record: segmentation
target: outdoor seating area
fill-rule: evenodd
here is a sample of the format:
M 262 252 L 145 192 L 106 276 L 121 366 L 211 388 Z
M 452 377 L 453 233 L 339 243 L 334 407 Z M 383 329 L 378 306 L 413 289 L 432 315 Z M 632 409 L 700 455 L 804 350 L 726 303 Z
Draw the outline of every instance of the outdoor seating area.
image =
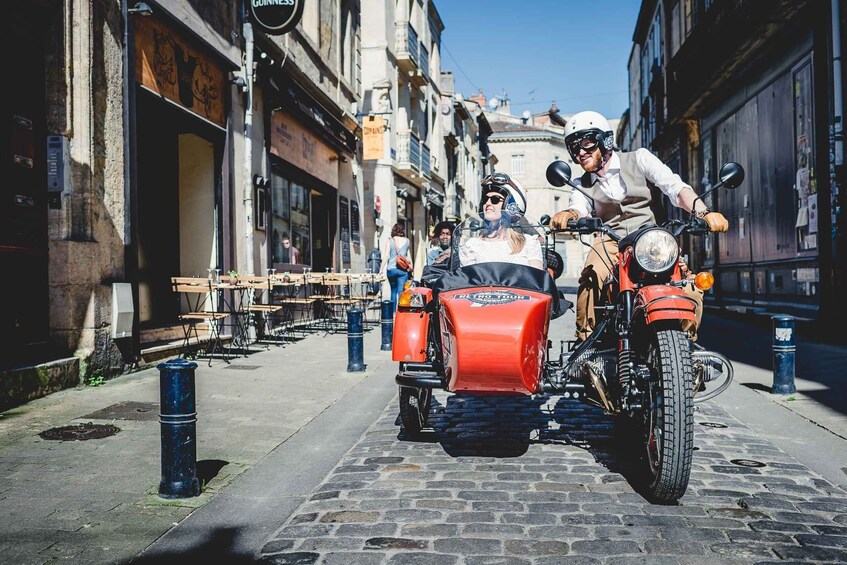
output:
M 254 275 L 195 277 L 172 276 L 171 285 L 179 304 L 179 319 L 183 327 L 183 339 L 180 349 L 180 357 L 207 358 L 210 366 L 214 358 L 228 362 L 235 357 L 249 354 L 252 346 L 282 346 L 288 341 L 314 333 L 346 332 L 347 314 L 352 307 L 360 307 L 364 312 L 364 322 L 378 323 L 380 303 L 382 299 L 381 286 L 384 276 L 373 273 L 271 273 L 265 276 Z

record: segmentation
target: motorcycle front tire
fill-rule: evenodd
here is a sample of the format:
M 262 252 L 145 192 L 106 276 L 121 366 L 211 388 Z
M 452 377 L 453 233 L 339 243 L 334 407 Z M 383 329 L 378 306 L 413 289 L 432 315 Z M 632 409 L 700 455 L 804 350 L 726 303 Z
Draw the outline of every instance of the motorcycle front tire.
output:
M 645 415 L 645 437 L 647 482 L 646 489 L 648 496 L 658 503 L 666 504 L 675 502 L 685 494 L 690 477 L 693 451 L 693 374 L 691 353 L 687 335 L 678 329 L 657 329 L 651 337 L 647 358 L 651 371 L 649 391 L 649 403 Z

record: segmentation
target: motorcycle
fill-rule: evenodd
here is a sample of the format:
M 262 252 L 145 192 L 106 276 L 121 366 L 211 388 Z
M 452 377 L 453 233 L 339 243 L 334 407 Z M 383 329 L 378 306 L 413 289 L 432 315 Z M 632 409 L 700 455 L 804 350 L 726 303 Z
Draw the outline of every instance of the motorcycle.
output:
M 696 321 L 694 301 L 686 296 L 684 287 L 692 283 L 705 292 L 715 281 L 708 271 L 687 278 L 680 267 L 678 238 L 683 234 L 700 235 L 710 232 L 705 221 L 693 214 L 686 220 L 672 220 L 660 226 L 646 226 L 622 238 L 594 216 L 570 221 L 564 230 L 550 230 L 548 216 L 537 224 L 527 221 L 516 227 L 526 235 L 548 241 L 560 231 L 586 235 L 600 233 L 619 244 L 619 263 L 596 304 L 597 324 L 586 341 L 562 343 L 557 356 L 548 337 L 549 323 L 572 307 L 546 270 L 502 262 L 463 264 L 461 248 L 485 232 L 479 220 L 467 220 L 455 228 L 450 263 L 444 268 L 425 274 L 420 282 L 401 292 L 394 324 L 392 359 L 400 364 L 395 381 L 399 387 L 400 418 L 406 435 L 414 436 L 427 425 L 434 388 L 462 394 L 534 395 L 554 393 L 587 402 L 620 419 L 622 430 L 637 432 L 644 472 L 644 495 L 661 504 L 676 501 L 685 494 L 690 476 L 693 447 L 693 402 L 712 398 L 727 388 L 732 380 L 732 365 L 723 355 L 697 347 L 683 330 L 683 321 Z M 704 195 L 720 187 L 735 188 L 743 181 L 744 171 L 737 163 L 729 163 L 720 170 L 721 181 Z M 574 185 L 567 163 L 556 161 L 547 168 L 547 180 L 554 186 Z

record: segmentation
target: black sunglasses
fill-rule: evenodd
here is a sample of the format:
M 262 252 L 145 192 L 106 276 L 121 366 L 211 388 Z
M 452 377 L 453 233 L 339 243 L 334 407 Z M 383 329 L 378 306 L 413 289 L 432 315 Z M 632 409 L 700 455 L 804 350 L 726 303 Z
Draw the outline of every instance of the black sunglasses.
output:
M 483 205 L 490 200 L 492 204 L 496 205 L 503 202 L 507 199 L 501 195 L 495 194 L 487 195 L 483 197 L 482 203 Z

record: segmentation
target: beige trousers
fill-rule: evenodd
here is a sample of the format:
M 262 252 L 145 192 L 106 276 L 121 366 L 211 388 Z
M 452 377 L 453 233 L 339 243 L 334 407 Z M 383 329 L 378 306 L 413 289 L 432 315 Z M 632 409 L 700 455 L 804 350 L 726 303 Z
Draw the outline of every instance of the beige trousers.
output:
M 582 340 L 587 339 L 595 327 L 596 321 L 595 305 L 600 301 L 600 295 L 604 282 L 616 267 L 618 262 L 618 244 L 608 238 L 595 238 L 591 248 L 585 260 L 584 267 L 578 282 L 576 313 L 576 338 Z M 683 330 L 688 331 L 691 336 L 692 340 L 696 340 L 696 332 L 702 317 L 703 293 L 691 283 L 684 287 L 685 294 L 696 302 L 696 322 L 683 321 Z

